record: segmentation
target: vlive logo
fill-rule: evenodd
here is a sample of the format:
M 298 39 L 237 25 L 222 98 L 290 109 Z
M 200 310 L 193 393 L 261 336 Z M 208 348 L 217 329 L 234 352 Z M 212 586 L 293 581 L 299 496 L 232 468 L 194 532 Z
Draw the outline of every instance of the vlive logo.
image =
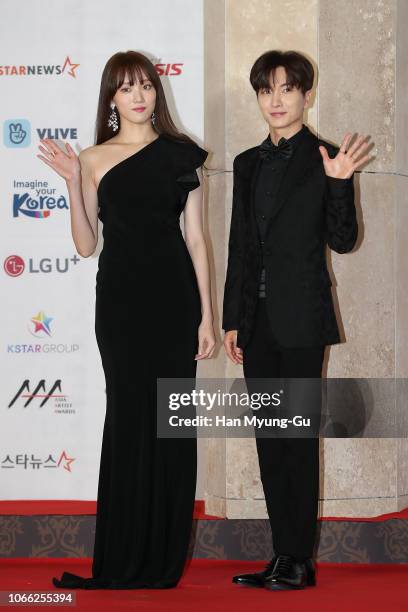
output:
M 25 148 L 30 146 L 31 142 L 31 125 L 28 119 L 10 119 L 3 122 L 3 141 L 5 146 L 11 148 Z
M 57 258 L 53 259 L 49 258 L 41 258 L 37 264 L 33 258 L 29 258 L 27 272 L 30 273 L 45 273 L 47 274 L 55 272 L 60 273 L 66 273 L 81 260 L 75 254 L 70 258 Z M 5 260 L 3 266 L 5 272 L 8 276 L 15 277 L 20 276 L 24 271 L 26 267 L 24 259 L 18 255 L 10 255 Z
M 40 408 L 49 402 L 53 405 L 55 413 L 76 413 L 72 408 L 72 403 L 68 402 L 66 394 L 62 392 L 61 379 L 57 379 L 50 387 L 49 391 L 46 390 L 46 384 L 45 379 L 42 379 L 37 383 L 32 392 L 30 390 L 30 380 L 26 378 L 23 382 L 17 392 L 8 405 L 8 409 L 18 402 L 24 409 L 32 403 L 32 402 Z
M 30 120 L 23 118 L 14 118 L 3 121 L 3 142 L 6 147 L 11 148 L 26 148 L 30 146 L 32 140 L 31 135 L 32 130 Z M 39 140 L 47 138 L 55 140 L 78 140 L 78 132 L 77 128 L 69 127 L 43 127 L 34 129 Z
M 0 76 L 20 76 L 24 77 L 29 76 L 54 76 L 67 75 L 76 78 L 76 71 L 80 65 L 80 64 L 72 62 L 69 56 L 67 56 L 62 64 L 29 65 L 28 64 L 16 65 L 0 65 Z
M 16 355 L 27 354 L 53 354 L 53 355 L 73 353 L 79 351 L 79 345 L 74 343 L 70 344 L 64 343 L 39 342 L 34 344 L 34 343 L 7 344 L 7 353 Z M 55 318 L 47 316 L 44 311 L 39 311 L 36 315 L 31 318 L 28 327 L 28 332 L 38 340 L 47 339 L 52 336 L 51 323 Z

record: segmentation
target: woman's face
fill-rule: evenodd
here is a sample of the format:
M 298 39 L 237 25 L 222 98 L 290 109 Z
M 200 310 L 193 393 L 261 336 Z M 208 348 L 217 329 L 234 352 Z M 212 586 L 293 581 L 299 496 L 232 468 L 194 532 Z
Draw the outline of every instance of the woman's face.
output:
M 304 109 L 309 105 L 311 90 L 304 93 L 299 89 L 295 87 L 290 87 L 286 82 L 286 69 L 280 66 L 276 68 L 274 82 L 271 76 L 269 88 L 260 89 L 258 93 L 258 103 L 261 111 L 265 119 L 271 128 L 285 128 L 290 126 L 296 122 L 302 121 Z
M 152 83 L 144 72 L 142 81 L 136 80 L 132 87 L 129 83 L 129 76 L 126 74 L 124 82 L 118 90 L 113 98 L 113 102 L 115 103 L 120 116 L 133 123 L 143 123 L 150 120 L 155 107 L 156 97 L 156 91 Z

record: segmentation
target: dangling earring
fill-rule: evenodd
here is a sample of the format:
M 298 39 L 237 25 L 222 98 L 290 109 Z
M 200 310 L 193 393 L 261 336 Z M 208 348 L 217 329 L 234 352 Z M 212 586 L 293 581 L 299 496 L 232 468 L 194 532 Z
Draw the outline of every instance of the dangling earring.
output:
M 111 112 L 109 116 L 108 125 L 108 127 L 112 127 L 113 131 L 116 131 L 118 128 L 118 116 L 115 110 L 115 104 L 111 103 L 110 107 L 112 108 Z
M 153 112 L 151 116 L 151 120 L 153 125 L 155 125 L 156 119 L 156 115 L 154 111 Z

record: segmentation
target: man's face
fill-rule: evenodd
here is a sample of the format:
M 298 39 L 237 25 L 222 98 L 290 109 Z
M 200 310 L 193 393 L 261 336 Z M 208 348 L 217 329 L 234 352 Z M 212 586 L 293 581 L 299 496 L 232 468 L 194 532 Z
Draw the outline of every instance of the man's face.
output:
M 285 128 L 303 121 L 303 113 L 305 108 L 309 105 L 311 92 L 311 89 L 305 93 L 295 87 L 290 87 L 286 82 L 286 71 L 284 67 L 280 66 L 275 69 L 275 77 L 273 81 L 271 72 L 269 83 L 269 88 L 261 88 L 258 92 L 258 102 L 261 111 L 265 119 L 269 126 L 276 129 Z

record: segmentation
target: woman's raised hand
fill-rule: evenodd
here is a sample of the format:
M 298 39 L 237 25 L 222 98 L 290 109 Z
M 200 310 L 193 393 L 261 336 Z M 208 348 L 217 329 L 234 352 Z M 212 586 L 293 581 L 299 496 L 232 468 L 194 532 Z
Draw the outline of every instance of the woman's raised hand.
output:
M 44 139 L 39 141 L 45 146 L 39 145 L 39 148 L 44 155 L 37 154 L 37 157 L 41 159 L 52 168 L 63 178 L 68 182 L 76 179 L 80 177 L 81 167 L 78 157 L 75 152 L 69 144 L 65 142 L 66 152 L 64 151 L 51 139 Z

